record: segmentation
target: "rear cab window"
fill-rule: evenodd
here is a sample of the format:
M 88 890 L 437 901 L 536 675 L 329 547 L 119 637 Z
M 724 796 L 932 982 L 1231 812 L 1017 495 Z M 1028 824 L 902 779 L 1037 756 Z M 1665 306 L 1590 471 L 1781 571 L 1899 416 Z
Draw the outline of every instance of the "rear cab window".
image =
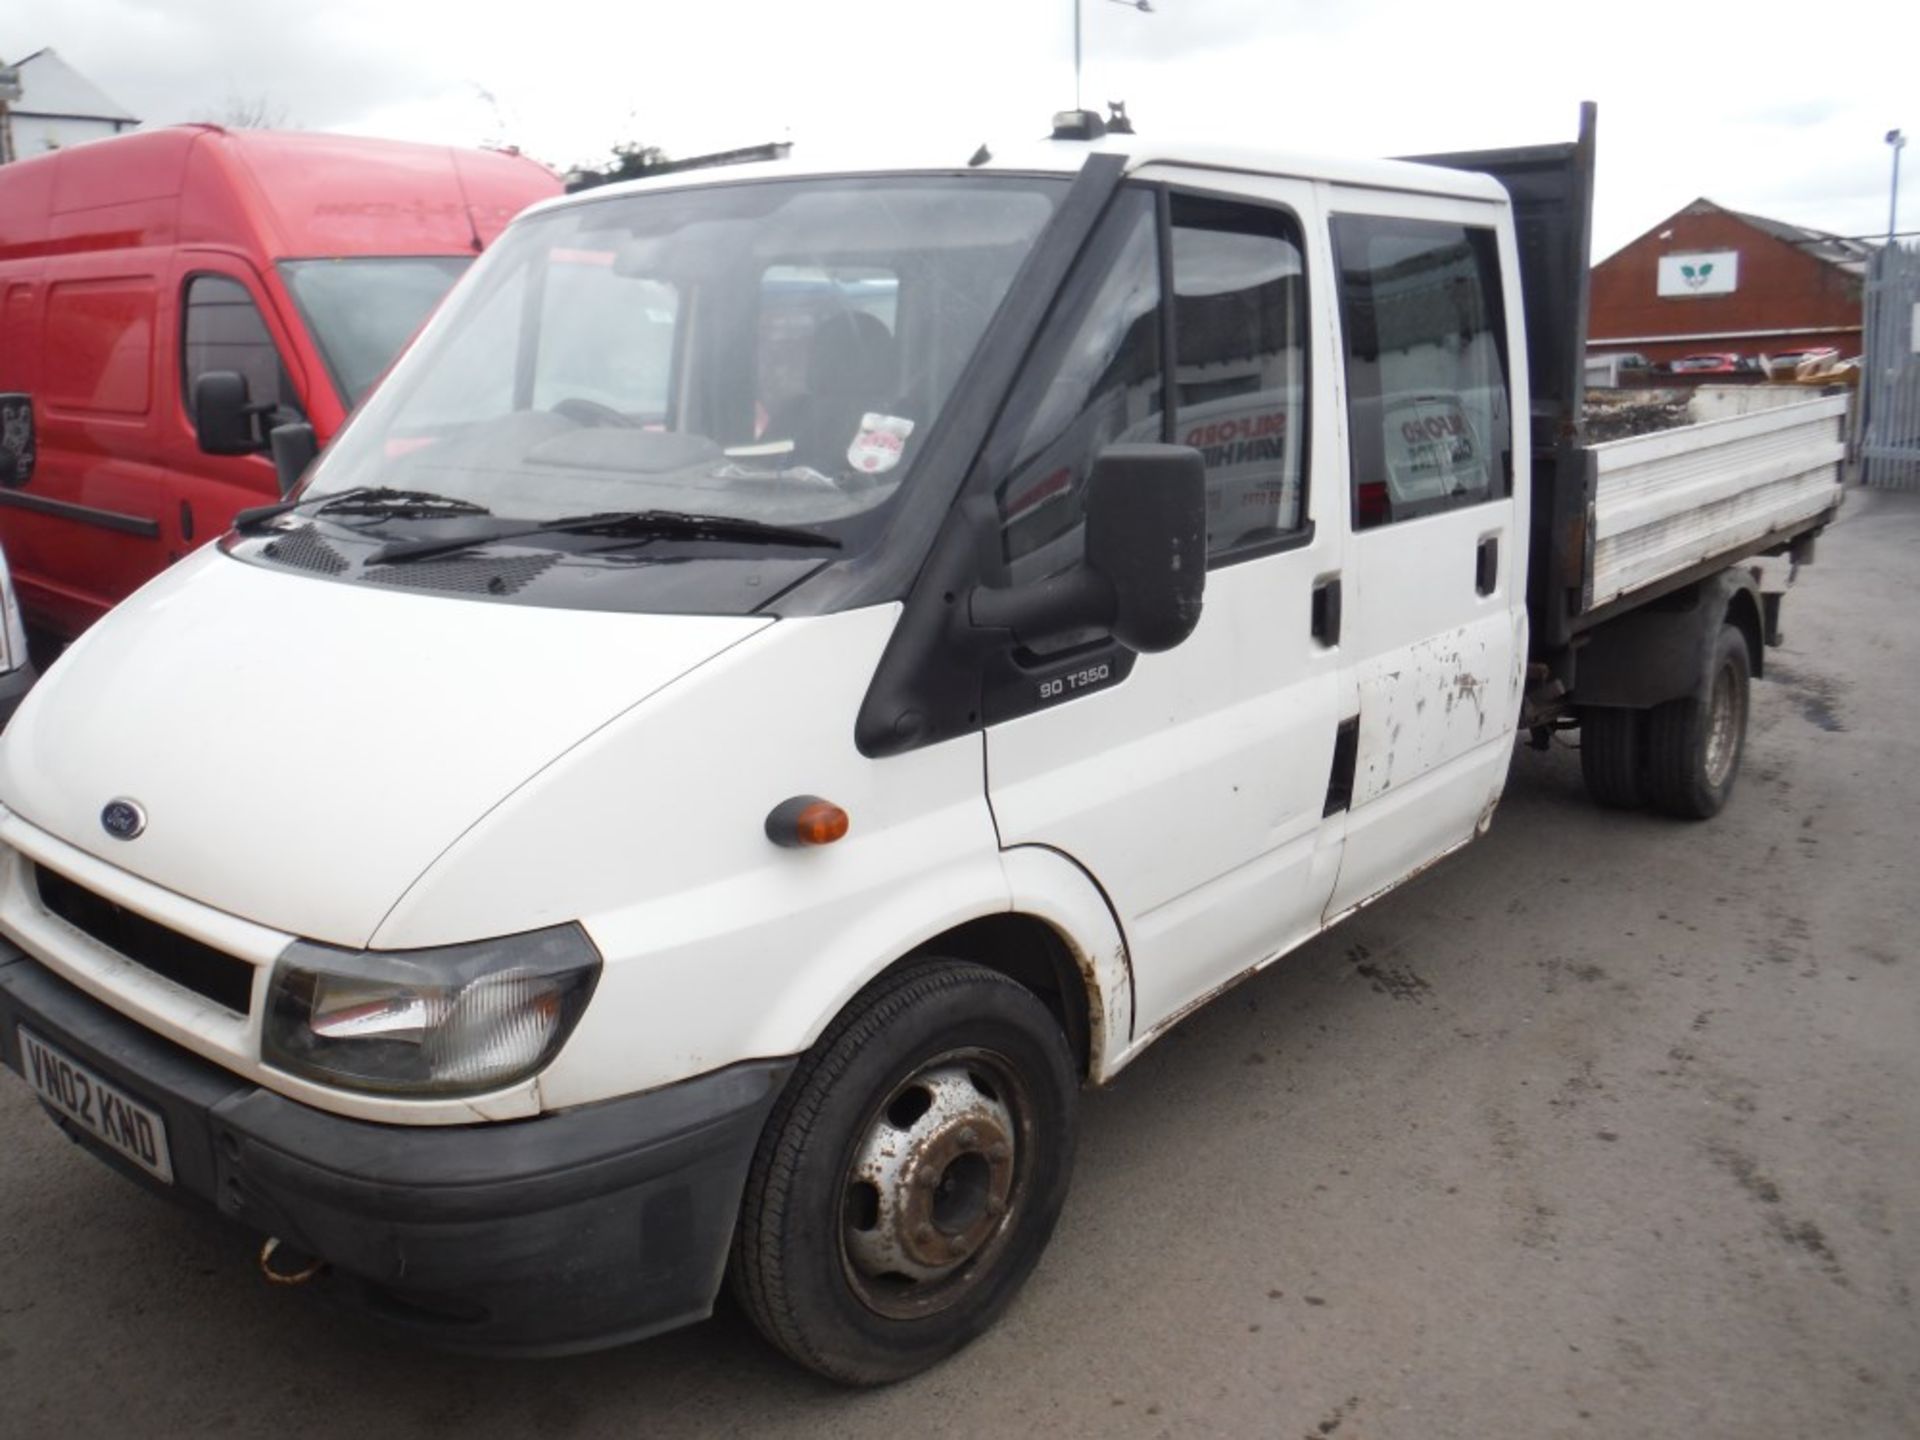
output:
M 1337 264 L 1350 428 L 1353 523 L 1356 532 L 1506 497 L 1511 493 L 1512 442 L 1506 328 L 1495 230 L 1456 222 L 1349 214 L 1332 217 L 1332 234 Z

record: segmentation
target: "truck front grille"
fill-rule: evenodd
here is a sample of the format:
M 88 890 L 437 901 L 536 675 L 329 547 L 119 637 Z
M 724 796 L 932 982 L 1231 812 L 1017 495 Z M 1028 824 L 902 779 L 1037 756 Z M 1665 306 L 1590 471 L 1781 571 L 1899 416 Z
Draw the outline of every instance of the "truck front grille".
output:
M 126 909 L 37 863 L 33 872 L 41 902 L 48 911 L 134 963 L 243 1016 L 250 1011 L 254 966 Z

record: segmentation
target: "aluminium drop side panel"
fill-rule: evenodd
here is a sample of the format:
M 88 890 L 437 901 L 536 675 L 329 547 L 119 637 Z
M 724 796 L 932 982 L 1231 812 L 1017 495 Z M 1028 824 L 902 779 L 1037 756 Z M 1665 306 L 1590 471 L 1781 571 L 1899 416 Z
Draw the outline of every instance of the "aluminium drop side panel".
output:
M 1700 564 L 1722 558 L 1730 563 L 1783 536 L 1809 527 L 1837 505 L 1841 496 L 1848 398 L 1841 394 L 1591 447 L 1597 475 L 1589 609 L 1598 608 Z

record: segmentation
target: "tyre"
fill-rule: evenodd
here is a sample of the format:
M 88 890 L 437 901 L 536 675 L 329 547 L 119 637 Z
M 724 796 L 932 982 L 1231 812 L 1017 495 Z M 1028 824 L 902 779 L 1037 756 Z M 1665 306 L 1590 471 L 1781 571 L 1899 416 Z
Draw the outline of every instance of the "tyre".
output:
M 1744 747 L 1750 704 L 1750 660 L 1745 638 L 1737 628 L 1723 625 L 1715 644 L 1702 698 L 1688 697 L 1657 705 L 1648 714 L 1645 754 L 1645 778 L 1649 802 L 1659 811 L 1679 818 L 1706 819 L 1718 813 L 1733 789 Z
M 1605 808 L 1638 809 L 1646 804 L 1643 770 L 1646 711 L 1594 706 L 1581 711 L 1580 750 L 1582 777 L 1590 797 Z
M 898 1380 L 936 1364 L 984 1331 L 1006 1307 L 1039 1259 L 1057 1219 L 1068 1187 L 1076 1136 L 1078 1076 L 1062 1027 L 1032 993 L 998 973 L 957 961 L 933 960 L 892 972 L 861 992 L 804 1057 L 771 1115 L 750 1167 L 729 1270 L 735 1294 L 764 1337 L 802 1365 L 844 1384 L 871 1385 Z

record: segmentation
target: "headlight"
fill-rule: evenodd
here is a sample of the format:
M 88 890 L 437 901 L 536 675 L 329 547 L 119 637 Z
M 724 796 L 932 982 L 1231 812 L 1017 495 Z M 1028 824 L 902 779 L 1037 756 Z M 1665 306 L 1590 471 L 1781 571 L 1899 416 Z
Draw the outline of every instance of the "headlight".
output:
M 580 926 L 570 924 L 466 945 L 409 951 L 347 951 L 303 941 L 288 946 L 273 971 L 262 1038 L 262 1059 L 269 1065 L 328 1085 L 393 1094 L 444 1096 L 484 1092 L 521 1081 L 551 1060 L 577 1021 L 599 975 L 600 956 Z

